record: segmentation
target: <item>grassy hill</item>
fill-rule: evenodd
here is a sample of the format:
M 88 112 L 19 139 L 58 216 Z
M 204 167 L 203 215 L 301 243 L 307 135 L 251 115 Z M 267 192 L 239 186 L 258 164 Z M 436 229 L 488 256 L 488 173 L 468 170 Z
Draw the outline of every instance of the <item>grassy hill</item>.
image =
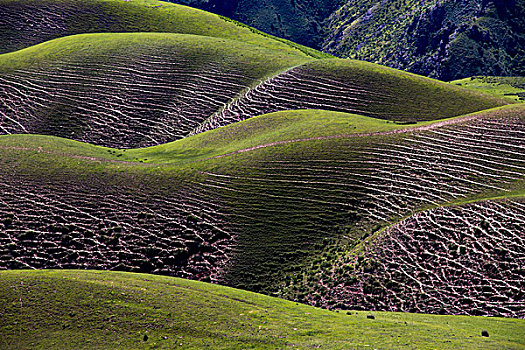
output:
M 0 53 L 17 50 L 60 37 L 77 34 L 107 32 L 156 32 L 190 34 L 235 40 L 271 49 L 294 53 L 309 57 L 327 57 L 327 55 L 289 41 L 267 35 L 254 29 L 211 13 L 179 5 L 153 0 L 135 0 L 131 1 L 101 0 L 1 0 L 0 4 L 0 31 L 2 35 L 0 42 Z
M 0 136 L 2 167 L 7 170 L 1 177 L 4 202 L 8 204 L 0 215 L 4 231 L 2 238 L 2 267 L 99 268 L 159 273 L 214 281 L 265 293 L 273 293 L 316 305 L 333 307 L 340 301 L 331 295 L 338 282 L 354 281 L 350 275 L 327 284 L 315 282 L 319 273 L 332 273 L 333 262 L 352 253 L 361 242 L 381 229 L 417 212 L 453 202 L 486 197 L 506 196 L 523 190 L 522 132 L 525 110 L 522 105 L 512 105 L 440 122 L 405 125 L 340 113 L 303 111 L 283 112 L 258 117 L 164 145 L 136 150 L 109 149 L 51 137 L 23 135 Z M 497 307 L 486 309 L 487 314 L 508 315 Z M 400 297 L 403 301 L 412 298 L 413 289 Z M 475 313 L 466 302 L 461 313 Z M 433 307 L 422 304 L 419 310 L 436 312 Z M 392 309 L 408 311 L 408 304 Z M 473 132 L 484 137 L 472 139 Z
M 4 307 L 0 311 L 0 324 L 2 349 L 28 348 L 37 349 L 53 348 L 58 349 L 135 349 L 168 348 L 197 349 L 207 348 L 222 349 L 273 349 L 282 347 L 340 349 L 371 347 L 378 349 L 502 349 L 518 349 L 524 347 L 523 320 L 456 316 L 434 316 L 417 314 L 373 312 L 374 319 L 367 318 L 370 312 L 333 312 L 235 289 L 175 278 L 138 274 L 66 270 L 62 271 L 0 271 L 0 298 Z M 481 331 L 488 331 L 489 337 L 481 337 Z
M 265 78 L 288 68 L 309 61 L 305 57 L 285 50 L 279 51 L 227 39 L 182 34 L 160 33 L 106 33 L 102 34 L 84 34 L 57 39 L 25 49 L 0 56 L 0 80 L 3 86 L 1 104 L 5 109 L 2 127 L 3 133 L 27 133 L 55 135 L 115 147 L 141 147 L 164 143 L 183 137 L 209 116 L 239 94 Z
M 523 102 L 525 99 L 525 77 L 503 77 L 481 76 L 473 77 L 452 81 L 450 83 L 477 91 L 481 91 L 497 97 L 506 99 L 513 102 Z
M 525 11 L 521 2 L 512 1 L 508 2 L 488 1 L 481 4 L 473 0 L 416 2 L 397 0 L 382 4 L 369 0 L 311 0 L 298 2 L 291 0 L 238 0 L 225 2 L 213 0 L 185 0 L 171 1 L 200 8 L 233 18 L 261 30 L 265 33 L 221 16 L 179 5 L 151 0 L 116 1 L 112 0 L 1 0 L 0 5 L 0 53 L 12 51 L 63 36 L 84 33 L 107 32 L 167 32 L 200 35 L 232 39 L 275 49 L 298 51 L 308 56 L 323 57 L 329 56 L 307 46 L 322 49 L 339 57 L 347 57 L 378 63 L 447 81 L 477 75 L 525 75 L 522 69 L 524 58 L 523 15 Z M 268 33 L 293 41 L 271 37 Z
M 278 50 L 227 39 L 183 34 L 161 33 L 98 33 L 64 37 L 0 56 L 1 105 L 4 110 L 0 130 L 4 133 L 25 133 L 54 135 L 111 147 L 130 148 L 157 145 L 259 115 L 283 110 L 312 109 L 344 112 L 403 122 L 412 122 L 452 117 L 506 104 L 505 100 L 426 78 L 364 62 L 336 59 L 314 59 L 286 49 Z

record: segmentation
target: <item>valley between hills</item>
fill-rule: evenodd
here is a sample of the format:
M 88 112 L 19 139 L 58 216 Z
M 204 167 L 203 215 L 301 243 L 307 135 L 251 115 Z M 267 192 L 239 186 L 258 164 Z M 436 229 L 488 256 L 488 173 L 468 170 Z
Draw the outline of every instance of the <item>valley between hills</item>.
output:
M 253 349 L 312 348 L 337 349 L 525 349 L 525 106 L 522 102 L 523 77 L 473 77 L 447 83 L 368 62 L 343 59 L 267 34 L 227 18 L 185 6 L 151 0 L 0 0 L 0 306 L 0 349 L 139 349 L 172 348 Z

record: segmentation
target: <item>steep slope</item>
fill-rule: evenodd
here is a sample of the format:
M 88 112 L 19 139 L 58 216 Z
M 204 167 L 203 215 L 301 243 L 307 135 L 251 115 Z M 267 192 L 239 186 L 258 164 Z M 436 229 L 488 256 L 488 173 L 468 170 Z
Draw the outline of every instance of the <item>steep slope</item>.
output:
M 326 29 L 327 37 L 323 44 L 323 50 L 339 56 L 365 60 L 447 81 L 477 75 L 488 75 L 523 76 L 525 63 L 525 5 L 523 1 L 434 0 L 430 1 L 399 0 L 395 1 L 349 0 L 331 16 Z
M 36 267 L 100 268 L 152 272 L 216 281 L 251 290 L 273 293 L 317 305 L 364 307 L 370 301 L 349 299 L 347 303 L 333 295 L 341 278 L 318 284 L 316 274 L 331 274 L 337 258 L 351 254 L 362 241 L 382 227 L 394 223 L 418 211 L 481 196 L 500 196 L 523 190 L 524 163 L 523 144 L 525 109 L 522 105 L 513 105 L 464 117 L 410 127 L 337 113 L 285 112 L 252 119 L 151 149 L 119 151 L 48 137 L 15 135 L 0 137 L 2 197 L 1 266 L 5 268 Z M 512 312 L 504 312 L 506 300 L 494 300 L 495 307 L 486 309 L 487 314 L 513 316 Z M 468 299 L 460 299 L 455 304 L 463 313 L 474 314 L 479 304 L 472 305 Z M 523 255 L 522 247 L 511 240 L 501 240 L 502 248 Z M 417 291 L 407 288 L 398 297 L 407 305 Z M 446 302 L 445 285 L 435 298 Z M 494 294 L 476 296 L 479 302 L 488 301 Z M 506 280 L 509 286 L 519 289 L 519 280 Z M 505 231 L 513 229 L 503 222 Z M 425 311 L 440 311 L 429 306 Z
M 272 50 L 236 41 L 200 36 L 163 33 L 107 33 L 79 35 L 57 39 L 12 53 L 0 55 L 0 133 L 26 133 L 54 135 L 111 147 L 128 148 L 157 145 L 255 116 L 276 111 L 312 108 L 361 114 L 377 118 L 407 122 L 451 117 L 506 104 L 505 100 L 474 92 L 452 85 L 363 62 L 335 59 L 313 59 L 283 50 Z
M 137 274 L 84 271 L 0 271 L 0 298 L 4 306 L 0 309 L 0 331 L 3 349 L 31 348 L 36 349 L 152 349 L 200 349 L 204 348 L 223 349 L 273 349 L 286 347 L 340 349 L 363 347 L 398 349 L 416 348 L 421 349 L 502 349 L 517 349 L 523 347 L 523 321 L 493 318 L 419 315 L 375 312 L 375 319 L 368 319 L 365 312 L 336 313 L 261 295 L 219 286 L 167 277 Z M 488 331 L 490 338 L 480 336 L 482 331 Z

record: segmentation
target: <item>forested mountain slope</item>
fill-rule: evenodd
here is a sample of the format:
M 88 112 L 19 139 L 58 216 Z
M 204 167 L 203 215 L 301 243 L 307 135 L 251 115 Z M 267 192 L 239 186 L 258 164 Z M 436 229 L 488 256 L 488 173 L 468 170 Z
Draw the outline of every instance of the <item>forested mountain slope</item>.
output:
M 230 1 L 181 0 L 177 2 L 199 7 L 231 17 L 269 33 L 325 51 L 340 57 L 348 57 L 377 63 L 446 81 L 477 75 L 525 76 L 525 2 L 521 0 L 494 1 L 490 0 L 432 0 L 428 1 L 408 0 L 379 1 L 375 0 L 323 0 L 295 1 L 267 0 L 263 1 L 245 0 Z
M 350 0 L 331 16 L 326 27 L 327 35 L 322 45 L 323 49 L 339 56 L 363 59 L 447 81 L 477 75 L 525 75 L 525 2 L 521 0 L 502 1 L 478 0 L 437 0 L 425 1 L 403 0 L 392 1 Z

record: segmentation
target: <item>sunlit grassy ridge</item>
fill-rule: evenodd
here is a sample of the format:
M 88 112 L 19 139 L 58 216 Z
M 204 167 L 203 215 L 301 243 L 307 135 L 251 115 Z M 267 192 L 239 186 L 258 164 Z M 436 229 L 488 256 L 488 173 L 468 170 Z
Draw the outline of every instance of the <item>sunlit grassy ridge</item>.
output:
M 14 52 L 0 55 L 0 81 L 3 85 L 1 103 L 4 107 L 3 121 L 0 125 L 2 134 L 23 133 L 53 135 L 110 147 L 133 148 L 158 145 L 254 116 L 280 111 L 302 109 L 327 110 L 359 114 L 381 119 L 410 123 L 453 117 L 507 104 L 505 100 L 445 83 L 365 62 L 337 59 L 316 59 L 285 50 L 277 50 L 228 39 L 185 34 L 161 33 L 98 33 L 75 35 L 57 39 Z
M 497 97 L 506 99 L 513 102 L 523 102 L 525 99 L 525 77 L 502 77 L 482 76 L 478 76 L 452 81 L 450 83 L 470 89 L 490 94 Z
M 0 52 L 8 52 L 56 38 L 75 34 L 105 32 L 160 32 L 190 34 L 231 39 L 271 49 L 298 54 L 304 56 L 325 57 L 329 55 L 271 36 L 211 13 L 171 3 L 152 0 L 134 0 L 130 1 L 110 0 L 1 0 L 0 5 L 0 30 L 2 34 L 0 41 Z
M 262 148 L 279 146 L 291 142 L 304 142 L 327 138 L 344 138 L 353 134 L 377 134 L 414 129 L 431 125 L 437 121 L 430 121 L 407 124 L 399 124 L 389 121 L 352 114 L 318 110 L 293 110 L 277 112 L 252 118 L 200 134 L 158 146 L 133 149 L 119 149 L 97 146 L 86 143 L 50 136 L 16 134 L 18 135 L 0 135 L 0 144 L 3 148 L 25 152 L 43 152 L 52 156 L 67 157 L 71 156 L 90 157 L 95 159 L 156 164 L 169 164 L 175 166 L 213 158 L 232 155 Z M 494 111 L 518 109 L 512 105 L 495 109 Z M 447 120 L 453 122 L 455 117 Z M 477 112 L 482 114 L 487 112 Z
M 253 70 L 260 74 L 261 78 L 270 73 L 311 60 L 297 52 L 268 48 L 263 45 L 254 44 L 228 38 L 203 36 L 183 33 L 158 33 L 137 32 L 133 33 L 106 33 L 80 34 L 59 38 L 16 51 L 0 55 L 0 71 L 10 71 L 18 69 L 26 69 L 32 67 L 53 66 L 65 61 L 74 62 L 78 59 L 95 63 L 97 57 L 103 64 L 111 55 L 120 56 L 123 61 L 134 51 L 150 50 L 150 55 L 154 57 L 155 51 L 169 50 L 176 54 L 183 55 L 195 65 L 201 64 L 207 61 L 221 60 L 225 61 L 236 60 L 236 67 Z
M 0 271 L 0 298 L 3 306 L 0 310 L 0 340 L 4 349 L 30 348 L 35 349 L 136 349 L 167 348 L 200 349 L 204 348 L 223 349 L 273 349 L 291 346 L 298 348 L 320 347 L 327 349 L 347 349 L 369 347 L 380 349 L 502 349 L 519 349 L 524 347 L 523 320 L 478 317 L 436 316 L 415 314 L 374 312 L 375 319 L 367 319 L 368 312 L 332 312 L 248 292 L 214 285 L 174 278 L 139 274 L 66 270 L 62 271 Z M 488 331 L 490 337 L 481 337 L 481 331 Z
M 33 135 L 0 135 L 0 141 L 3 147 L 20 147 L 35 151 L 40 147 L 45 151 L 55 155 L 92 157 L 104 159 L 132 162 L 139 162 L 146 159 L 148 163 L 172 163 L 176 165 L 182 162 L 192 162 L 217 156 L 221 156 L 251 147 L 283 141 L 364 133 L 386 132 L 410 128 L 421 125 L 427 125 L 432 122 L 424 122 L 416 124 L 402 125 L 378 119 L 338 112 L 311 110 L 277 112 L 252 118 L 204 133 L 162 145 L 144 148 L 123 150 L 98 146 L 76 141 L 51 136 Z

